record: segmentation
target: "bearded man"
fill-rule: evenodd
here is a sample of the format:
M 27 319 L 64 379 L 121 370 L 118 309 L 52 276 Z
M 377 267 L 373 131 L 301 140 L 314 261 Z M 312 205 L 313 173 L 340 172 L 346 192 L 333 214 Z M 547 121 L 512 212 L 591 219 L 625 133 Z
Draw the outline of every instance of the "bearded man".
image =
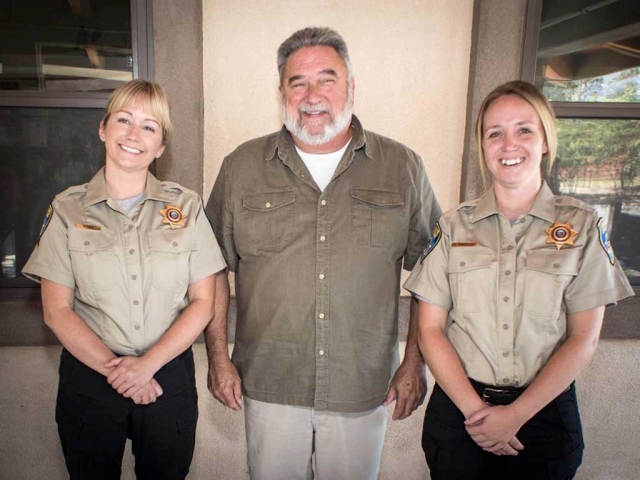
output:
M 422 402 L 426 393 L 425 367 L 418 348 L 413 300 L 404 360 L 398 368 L 398 310 L 401 267 L 411 271 L 427 242 L 441 211 L 427 178 L 421 159 L 407 147 L 364 129 L 353 113 L 355 83 L 346 44 L 338 33 L 328 28 L 307 28 L 294 33 L 277 50 L 283 127 L 279 132 L 244 143 L 224 160 L 206 210 L 229 268 L 235 272 L 237 323 L 232 362 L 228 356 L 226 331 L 229 283 L 222 275 L 216 285 L 216 313 L 205 334 L 209 360 L 209 389 L 220 402 L 237 411 L 244 406 L 249 470 L 252 479 L 312 479 L 362 479 L 377 478 L 386 425 L 386 406 L 395 401 L 393 419 L 407 418 Z

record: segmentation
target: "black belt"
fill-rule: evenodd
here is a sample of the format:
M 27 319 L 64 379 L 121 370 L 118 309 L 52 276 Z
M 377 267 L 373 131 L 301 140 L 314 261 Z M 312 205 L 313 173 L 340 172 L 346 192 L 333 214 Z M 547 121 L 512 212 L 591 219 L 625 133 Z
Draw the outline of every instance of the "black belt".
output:
M 526 389 L 526 387 L 498 386 L 488 385 L 478 382 L 470 378 L 470 381 L 476 391 L 481 397 L 484 402 L 491 406 L 508 405 L 514 402 Z

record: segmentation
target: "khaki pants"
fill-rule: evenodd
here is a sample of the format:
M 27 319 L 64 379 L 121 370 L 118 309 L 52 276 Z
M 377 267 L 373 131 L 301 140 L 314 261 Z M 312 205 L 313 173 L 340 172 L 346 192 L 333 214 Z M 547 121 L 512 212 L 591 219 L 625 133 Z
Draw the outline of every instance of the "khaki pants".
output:
M 251 480 L 309 480 L 314 478 L 318 480 L 372 480 L 377 479 L 386 426 L 386 409 L 382 406 L 370 411 L 358 413 L 345 413 L 318 411 L 308 407 L 301 407 L 261 402 L 244 397 L 249 472 Z M 312 468 L 312 454 L 314 459 Z

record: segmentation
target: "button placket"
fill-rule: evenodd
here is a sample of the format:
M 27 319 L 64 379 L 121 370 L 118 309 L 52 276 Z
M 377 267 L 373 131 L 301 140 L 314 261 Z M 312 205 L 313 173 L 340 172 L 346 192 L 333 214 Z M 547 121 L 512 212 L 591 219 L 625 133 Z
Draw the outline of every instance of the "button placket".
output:
M 131 335 L 136 354 L 144 353 L 144 295 L 142 281 L 140 281 L 142 268 L 142 256 L 139 250 L 139 230 L 127 218 L 122 229 L 123 241 L 126 250 L 125 259 L 126 273 L 129 280 L 130 317 Z
M 499 238 L 501 247 L 499 257 L 498 296 L 501 300 L 497 306 L 498 323 L 502 325 L 501 329 L 496 330 L 498 348 L 499 354 L 496 360 L 498 366 L 497 377 L 513 377 L 515 365 L 513 356 L 514 334 L 514 329 L 510 327 L 514 326 L 515 307 L 514 302 L 516 277 L 514 273 L 516 269 L 517 253 L 516 243 L 514 237 L 517 233 L 518 227 L 522 222 L 520 218 L 512 227 L 506 219 L 500 216 L 501 238 Z
M 327 279 L 329 264 L 329 249 L 330 211 L 326 197 L 326 193 L 331 186 L 327 186 L 324 193 L 319 198 L 316 213 L 316 229 L 318 233 L 316 244 L 316 279 L 315 283 L 316 305 L 316 371 L 314 408 L 318 410 L 326 410 L 328 399 L 329 373 L 329 355 L 328 351 L 330 327 L 329 316 L 329 287 Z

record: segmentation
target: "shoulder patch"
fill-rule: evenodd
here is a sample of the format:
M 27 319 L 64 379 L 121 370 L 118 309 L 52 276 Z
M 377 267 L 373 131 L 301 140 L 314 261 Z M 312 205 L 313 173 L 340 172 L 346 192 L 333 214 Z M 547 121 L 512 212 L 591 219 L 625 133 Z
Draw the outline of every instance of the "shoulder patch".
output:
M 601 217 L 597 220 L 597 225 L 600 243 L 608 257 L 611 265 L 615 265 L 615 258 L 614 253 L 609 241 L 608 237 L 607 232 L 603 224 L 603 218 Z
M 47 209 L 40 232 L 38 238 L 38 242 L 36 243 L 39 243 L 40 239 L 48 226 L 53 215 L 53 208 L 51 203 Z
M 420 264 L 422 264 L 424 260 L 438 244 L 442 236 L 442 232 L 438 221 L 433 230 L 431 239 L 428 246 L 424 249 L 420 258 Z

